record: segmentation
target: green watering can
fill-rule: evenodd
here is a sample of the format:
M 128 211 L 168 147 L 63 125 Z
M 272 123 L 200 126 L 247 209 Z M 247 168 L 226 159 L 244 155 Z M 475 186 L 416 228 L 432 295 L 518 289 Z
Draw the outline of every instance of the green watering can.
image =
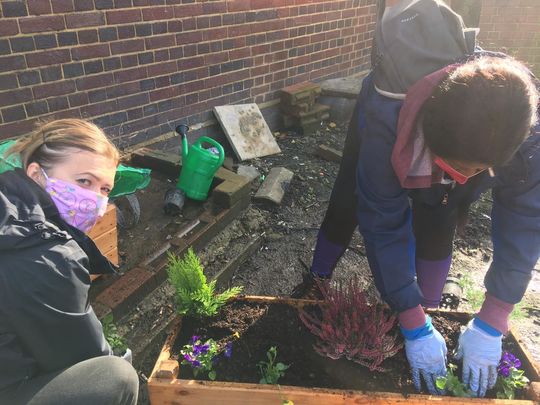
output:
M 208 192 L 216 172 L 223 163 L 225 156 L 223 148 L 217 141 L 208 137 L 201 137 L 189 147 L 186 136 L 189 129 L 187 125 L 181 124 L 176 127 L 176 131 L 182 138 L 182 168 L 178 182 L 176 187 L 184 192 L 187 197 L 196 200 L 202 201 L 207 199 Z M 210 150 L 202 147 L 202 143 L 211 144 L 220 154 L 216 154 Z

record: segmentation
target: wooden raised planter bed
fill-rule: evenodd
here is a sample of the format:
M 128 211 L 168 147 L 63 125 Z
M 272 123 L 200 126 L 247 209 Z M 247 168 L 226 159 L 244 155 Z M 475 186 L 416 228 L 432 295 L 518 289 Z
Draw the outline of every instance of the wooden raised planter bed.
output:
M 160 353 L 148 382 L 148 389 L 150 400 L 153 405 L 181 404 L 213 405 L 225 404 L 238 405 L 242 404 L 257 405 L 280 405 L 284 399 L 294 401 L 294 405 L 383 404 L 402 404 L 406 402 L 416 404 L 487 404 L 494 405 L 511 404 L 532 405 L 539 402 L 537 395 L 540 384 L 540 373 L 538 367 L 515 333 L 510 332 L 506 339 L 512 343 L 513 352 L 522 360 L 522 366 L 532 383 L 526 397 L 531 399 L 521 400 L 478 399 L 433 396 L 416 394 L 405 394 L 384 392 L 318 388 L 306 388 L 287 385 L 273 386 L 250 383 L 222 382 L 218 373 L 217 381 L 207 381 L 179 378 L 180 367 L 172 350 L 177 338 L 181 334 L 182 318 L 178 317 Z M 271 305 L 289 305 L 296 308 L 300 308 L 306 305 L 314 304 L 314 301 L 283 298 L 246 296 L 236 300 Z M 465 323 L 471 314 L 453 312 L 448 315 Z M 433 315 L 443 314 L 443 311 L 433 311 Z M 402 373 L 409 373 L 409 369 L 404 369 Z

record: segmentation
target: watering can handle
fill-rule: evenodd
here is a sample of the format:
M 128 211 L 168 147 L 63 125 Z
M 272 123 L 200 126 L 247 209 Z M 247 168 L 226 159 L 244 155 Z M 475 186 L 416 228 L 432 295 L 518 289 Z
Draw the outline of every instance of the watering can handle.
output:
M 201 146 L 203 142 L 204 143 L 208 143 L 217 148 L 219 152 L 219 160 L 217 166 L 218 168 L 221 167 L 224 161 L 225 155 L 224 149 L 223 149 L 222 145 L 213 139 L 208 137 L 201 137 L 196 141 L 194 145 Z

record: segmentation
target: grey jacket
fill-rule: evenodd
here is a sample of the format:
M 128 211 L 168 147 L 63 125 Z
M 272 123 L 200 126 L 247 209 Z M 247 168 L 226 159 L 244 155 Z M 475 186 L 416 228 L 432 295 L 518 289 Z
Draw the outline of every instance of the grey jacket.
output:
M 89 358 L 110 354 L 111 350 L 102 332 L 102 326 L 89 303 L 90 274 L 114 272 L 114 266 L 100 254 L 94 243 L 83 233 L 63 221 L 49 195 L 20 169 L 0 174 L 0 390 L 4 388 L 40 374 L 63 369 Z

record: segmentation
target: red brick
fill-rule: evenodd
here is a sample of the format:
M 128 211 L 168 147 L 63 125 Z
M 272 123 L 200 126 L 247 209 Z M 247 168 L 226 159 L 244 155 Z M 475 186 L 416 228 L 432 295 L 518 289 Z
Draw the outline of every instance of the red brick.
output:
M 0 57 L 0 72 L 12 71 L 19 70 L 26 68 L 26 62 L 24 56 L 20 55 L 11 55 L 9 56 Z
M 144 21 L 161 20 L 165 20 L 174 18 L 174 6 L 164 6 L 162 7 L 150 7 L 142 9 L 142 16 Z
M 84 116 L 92 117 L 93 116 L 102 115 L 111 112 L 115 111 L 118 107 L 116 100 L 111 100 L 106 102 L 98 103 L 84 106 L 80 108 L 81 114 Z
M 0 107 L 11 105 L 19 104 L 28 101 L 32 100 L 32 93 L 30 89 L 26 88 L 22 89 L 18 89 L 6 91 L 4 92 L 0 92 Z
M 146 49 L 151 50 L 151 49 L 164 48 L 171 47 L 175 45 L 175 34 L 167 34 L 169 35 L 155 36 L 149 37 L 144 40 L 145 41 Z
M 71 60 L 70 54 L 69 50 L 65 49 L 57 49 L 55 50 L 49 50 L 40 52 L 30 53 L 26 55 L 26 59 L 28 67 L 34 67 L 46 65 L 53 65 L 68 62 Z
M 18 121 L 10 123 L 4 124 L 0 124 L 0 140 L 2 140 L 13 137 L 25 135 L 33 129 L 35 120 L 31 119 L 30 120 Z
M 98 45 L 90 45 L 71 49 L 71 53 L 73 60 L 80 60 L 110 56 L 110 52 L 108 44 L 100 44 Z
M 147 293 L 153 290 L 156 287 L 154 274 L 146 270 L 139 268 L 134 268 L 126 273 L 96 297 L 96 302 L 111 309 L 113 314 L 117 318 L 126 313 L 133 307 L 136 306 L 140 299 Z
M 84 92 L 78 92 L 68 96 L 70 107 L 77 107 L 83 105 L 85 105 L 89 103 L 88 97 L 88 93 Z
M 79 91 L 87 90 L 105 87 L 114 84 L 114 78 L 112 73 L 104 73 L 97 75 L 93 75 L 77 79 L 76 82 L 76 86 Z
M 74 6 L 73 1 L 76 1 L 74 0 L 51 0 L 52 5 L 52 9 L 54 13 L 63 13 L 70 12 L 74 11 Z M 41 0 L 36 0 L 39 1 Z
M 198 31 L 194 31 L 190 32 L 184 32 L 176 35 L 176 45 L 191 44 L 196 43 L 202 41 L 202 32 Z
M 228 3 L 228 11 L 231 12 L 243 11 L 247 11 L 251 9 L 251 0 L 230 0 Z
M 144 39 L 132 39 L 134 40 L 129 40 L 117 41 L 110 44 L 111 52 L 113 55 L 117 54 L 130 53 L 142 51 L 145 49 Z
M 50 16 L 27 17 L 19 19 L 19 23 L 21 32 L 26 33 L 42 32 L 51 31 L 56 31 L 63 30 L 65 26 L 63 17 L 58 15 L 52 15 Z
M 147 67 L 136 67 L 138 68 L 129 69 L 118 71 L 114 73 L 114 78 L 117 83 L 130 82 L 136 80 L 142 79 L 148 77 L 147 72 Z
M 29 15 L 35 15 L 50 14 L 52 11 L 51 7 L 50 0 L 27 0 L 27 4 Z
M 68 14 L 65 16 L 66 22 L 66 26 L 69 28 L 76 28 L 94 26 L 100 26 L 105 24 L 105 17 L 104 13 L 100 11 L 94 12 L 87 12 L 83 13 L 79 12 L 78 13 Z
M 177 62 L 175 61 L 171 61 L 169 62 L 151 65 L 147 67 L 148 77 L 152 77 L 159 76 L 176 72 L 177 70 Z
M 137 22 L 142 20 L 141 13 L 140 9 L 123 9 L 121 10 L 107 11 L 106 16 L 107 22 L 109 25 L 116 24 L 124 24 L 132 22 Z
M 202 5 L 200 4 L 184 4 L 182 5 L 174 6 L 174 8 L 175 18 L 180 19 L 186 19 L 186 17 L 194 17 L 202 14 Z
M 75 91 L 75 83 L 72 81 L 64 81 L 62 82 L 55 82 L 37 86 L 33 87 L 32 89 L 35 99 L 39 99 L 71 93 Z
M 4 36 L 15 35 L 19 33 L 19 28 L 16 19 L 5 19 L 1 22 L 0 27 L 0 36 Z

